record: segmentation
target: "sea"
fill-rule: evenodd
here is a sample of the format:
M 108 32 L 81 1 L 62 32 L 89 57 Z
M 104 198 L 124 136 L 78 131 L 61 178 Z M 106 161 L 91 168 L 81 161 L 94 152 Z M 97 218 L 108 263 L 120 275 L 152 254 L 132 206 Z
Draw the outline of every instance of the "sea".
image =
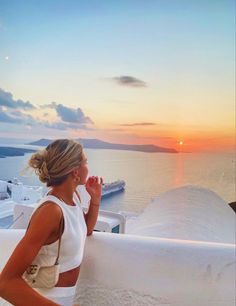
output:
M 219 195 L 227 203 L 236 201 L 235 186 L 235 153 L 224 152 L 216 153 L 147 153 L 134 151 L 99 149 L 84 149 L 88 160 L 89 176 L 95 176 L 102 177 L 105 184 L 120 179 L 124 180 L 126 184 L 125 189 L 121 192 L 116 193 L 102 199 L 101 204 L 101 209 L 108 210 L 116 212 L 121 211 L 128 211 L 141 213 L 154 198 L 166 191 L 180 186 L 193 185 L 210 189 Z M 0 158 L 0 180 L 11 180 L 16 176 L 23 184 L 30 185 L 43 185 L 33 171 L 23 171 L 26 167 L 31 154 L 25 154 L 24 156 Z M 12 221 L 12 217 L 8 217 L 0 221 L 0 228 L 8 226 Z M 10 144 L 11 147 L 16 147 L 38 149 L 42 148 L 38 146 L 20 145 Z

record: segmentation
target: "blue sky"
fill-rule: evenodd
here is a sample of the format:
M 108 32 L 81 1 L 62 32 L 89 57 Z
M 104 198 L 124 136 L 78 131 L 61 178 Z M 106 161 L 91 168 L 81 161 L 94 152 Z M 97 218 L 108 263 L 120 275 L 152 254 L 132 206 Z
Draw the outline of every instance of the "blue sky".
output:
M 0 89 L 11 94 L 14 101 L 21 100 L 28 101 L 40 109 L 37 113 L 27 113 L 42 125 L 36 129 L 27 123 L 24 115 L 23 126 L 12 113 L 11 122 L 1 122 L 0 136 L 4 136 L 9 129 L 15 131 L 14 117 L 20 133 L 25 134 L 25 125 L 36 138 L 45 133 L 56 137 L 60 135 L 94 137 L 110 141 L 114 139 L 128 143 L 152 143 L 174 147 L 180 139 L 186 139 L 188 143 L 200 145 L 199 131 L 205 138 L 202 143 L 206 143 L 210 138 L 232 138 L 234 101 L 234 42 L 235 8 L 234 1 L 129 1 L 0 1 L 0 71 Z M 54 102 L 70 109 L 89 118 L 93 124 L 87 129 L 80 125 L 58 130 L 56 134 L 54 130 L 43 127 L 42 107 Z M 50 113 L 52 106 L 48 112 L 48 119 L 59 125 L 64 118 L 55 113 Z M 130 76 L 131 83 L 118 82 L 119 77 Z M 134 79 L 143 82 L 146 86 L 134 86 Z M 135 127 L 119 127 L 123 124 L 137 124 Z M 146 122 L 151 125 L 138 124 Z

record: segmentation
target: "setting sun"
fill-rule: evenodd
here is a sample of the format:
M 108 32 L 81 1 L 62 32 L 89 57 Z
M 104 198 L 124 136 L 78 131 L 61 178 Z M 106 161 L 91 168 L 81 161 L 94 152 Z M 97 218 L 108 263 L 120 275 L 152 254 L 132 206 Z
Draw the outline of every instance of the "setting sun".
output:
M 179 145 L 183 145 L 183 141 L 179 141 Z

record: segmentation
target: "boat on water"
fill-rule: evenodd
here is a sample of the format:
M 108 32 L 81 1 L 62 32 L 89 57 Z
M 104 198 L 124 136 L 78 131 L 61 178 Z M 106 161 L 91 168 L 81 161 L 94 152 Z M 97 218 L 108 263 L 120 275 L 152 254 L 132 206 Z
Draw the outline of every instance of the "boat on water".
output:
M 208 305 L 221 306 L 235 306 L 235 214 L 232 208 L 219 196 L 210 190 L 196 186 L 184 186 L 164 192 L 152 200 L 140 214 L 132 215 L 134 212 L 123 212 L 115 213 L 99 210 L 98 220 L 92 235 L 87 237 L 83 261 L 77 286 L 75 303 L 88 306 L 94 305 L 98 306 L 107 304 L 112 306 L 127 305 L 135 305 L 204 306 Z M 30 215 L 29 206 L 18 205 L 19 209 L 25 208 L 24 218 L 19 218 L 11 229 L 0 229 L 0 272 L 20 239 L 24 236 Z M 16 209 L 13 217 L 19 217 L 20 211 Z M 0 306 L 10 305 L 0 299 Z M 87 207 L 81 207 L 86 211 Z
M 121 191 L 125 188 L 125 181 L 123 180 L 116 180 L 116 181 L 109 183 L 103 183 L 102 188 L 102 196 L 106 196 L 116 192 Z

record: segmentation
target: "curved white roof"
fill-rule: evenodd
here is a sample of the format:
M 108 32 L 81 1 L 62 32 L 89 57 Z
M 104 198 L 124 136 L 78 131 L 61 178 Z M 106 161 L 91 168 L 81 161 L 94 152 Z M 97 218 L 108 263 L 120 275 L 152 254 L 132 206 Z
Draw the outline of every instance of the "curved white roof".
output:
M 126 234 L 168 238 L 216 242 L 231 243 L 235 243 L 235 214 L 231 207 L 220 197 L 214 192 L 204 188 L 189 185 L 170 190 L 161 194 L 147 206 L 143 213 L 131 224 L 126 227 Z

